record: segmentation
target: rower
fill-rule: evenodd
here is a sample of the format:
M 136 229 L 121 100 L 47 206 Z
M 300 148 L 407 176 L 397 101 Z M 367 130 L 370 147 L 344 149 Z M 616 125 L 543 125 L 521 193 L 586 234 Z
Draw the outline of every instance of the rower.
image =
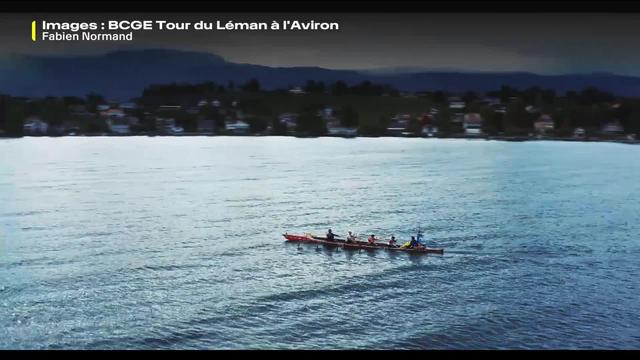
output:
M 329 229 L 326 235 L 326 240 L 329 241 L 334 241 L 335 237 L 335 234 L 331 232 L 333 231 L 330 229 Z
M 402 245 L 401 248 L 405 249 L 407 248 L 411 248 L 415 247 L 417 242 L 414 236 L 412 236 L 410 241 L 407 242 Z
M 368 240 L 368 244 L 371 245 L 376 245 L 376 242 L 375 235 L 371 234 L 373 235 L 369 236 Z
M 395 237 L 392 235 L 390 240 L 389 241 L 388 245 L 392 247 L 396 247 L 396 242 L 397 244 Z
M 418 243 L 418 242 L 413 235 L 411 238 L 410 245 L 408 245 L 412 248 L 413 248 L 417 247 Z
M 356 237 L 350 230 L 346 239 L 346 243 L 355 243 L 356 239 Z

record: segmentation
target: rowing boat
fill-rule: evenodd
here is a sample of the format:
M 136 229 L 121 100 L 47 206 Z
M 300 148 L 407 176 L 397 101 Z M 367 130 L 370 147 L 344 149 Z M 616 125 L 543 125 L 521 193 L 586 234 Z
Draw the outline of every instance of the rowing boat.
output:
M 339 247 L 347 249 L 378 250 L 401 251 L 412 253 L 426 253 L 443 254 L 445 249 L 439 248 L 430 248 L 426 247 L 422 248 L 403 248 L 399 246 L 393 246 L 382 243 L 377 243 L 373 246 L 367 242 L 358 241 L 354 242 L 346 242 L 346 240 L 340 239 L 336 239 L 332 241 L 322 237 L 319 237 L 308 234 L 303 235 L 287 234 L 283 234 L 287 242 L 307 243 L 314 244 L 320 244 L 332 247 Z

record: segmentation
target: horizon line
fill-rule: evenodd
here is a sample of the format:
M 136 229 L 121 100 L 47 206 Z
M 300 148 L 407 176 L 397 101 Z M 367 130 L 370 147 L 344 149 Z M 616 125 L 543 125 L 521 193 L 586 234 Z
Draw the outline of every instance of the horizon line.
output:
M 275 66 L 256 63 L 240 62 L 233 62 L 218 54 L 209 51 L 172 48 L 150 47 L 148 48 L 124 49 L 114 49 L 99 53 L 83 54 L 56 54 L 8 53 L 0 56 L 0 58 L 21 57 L 29 57 L 55 59 L 96 58 L 121 53 L 131 53 L 153 51 L 158 51 L 183 53 L 209 55 L 218 58 L 226 63 L 242 65 L 247 65 L 260 66 L 277 69 L 315 68 L 318 69 L 336 71 L 349 71 L 378 76 L 407 75 L 426 73 L 446 73 L 469 74 L 524 74 L 548 77 L 557 76 L 598 75 L 607 75 L 625 77 L 640 78 L 640 75 L 626 74 L 609 71 L 575 72 L 551 73 L 539 72 L 523 70 L 511 70 L 507 71 L 462 69 L 439 67 L 401 66 L 396 67 L 390 66 L 360 69 L 346 68 L 335 68 L 325 67 L 318 65 L 313 66 L 304 65 Z

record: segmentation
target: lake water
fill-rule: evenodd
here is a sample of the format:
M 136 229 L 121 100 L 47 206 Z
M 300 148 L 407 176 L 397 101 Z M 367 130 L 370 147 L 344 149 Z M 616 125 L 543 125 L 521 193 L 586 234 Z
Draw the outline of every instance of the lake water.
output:
M 302 139 L 279 137 L 69 137 L 0 140 L 0 348 L 142 349 L 155 348 L 203 349 L 268 348 L 288 349 L 417 348 L 640 348 L 640 147 L 611 143 L 520 142 L 384 138 L 370 139 Z M 418 226 L 422 227 L 431 246 L 445 247 L 444 256 L 356 252 L 285 244 L 282 233 L 324 232 L 330 227 L 341 236 L 348 230 L 385 237 L 392 234 L 405 241 Z

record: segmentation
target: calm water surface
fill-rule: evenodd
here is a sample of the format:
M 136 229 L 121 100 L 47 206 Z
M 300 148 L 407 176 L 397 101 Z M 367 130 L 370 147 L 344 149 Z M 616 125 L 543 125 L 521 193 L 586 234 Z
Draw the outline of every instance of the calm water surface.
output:
M 506 142 L 421 139 L 304 139 L 269 137 L 105 137 L 101 138 L 28 138 L 0 141 L 0 348 L 144 349 L 149 348 L 590 348 L 639 348 L 640 339 L 640 147 L 608 143 Z M 444 256 L 354 252 L 284 244 L 282 232 L 324 232 L 329 227 L 342 236 L 347 230 L 406 239 L 420 223 L 432 245 L 446 248 Z

